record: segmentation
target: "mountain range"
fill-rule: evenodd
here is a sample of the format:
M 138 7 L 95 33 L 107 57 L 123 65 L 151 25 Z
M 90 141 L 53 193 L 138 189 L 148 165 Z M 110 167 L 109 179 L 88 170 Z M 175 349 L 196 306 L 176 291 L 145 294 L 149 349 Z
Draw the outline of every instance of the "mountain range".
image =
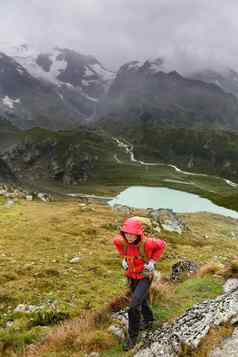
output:
M 41 53 L 26 45 L 15 47 L 4 46 L 0 44 L 0 180 L 13 180 L 39 182 L 57 181 L 62 184 L 76 185 L 85 182 L 117 182 L 121 168 L 114 169 L 117 160 L 118 149 L 112 137 L 122 137 L 132 144 L 137 158 L 149 162 L 161 162 L 178 165 L 182 169 L 219 175 L 237 181 L 238 173 L 237 159 L 238 151 L 238 73 L 231 69 L 213 70 L 205 70 L 184 75 L 167 69 L 164 61 L 159 58 L 142 62 L 134 61 L 125 64 L 115 73 L 106 69 L 95 57 L 81 54 L 73 50 L 55 48 Z M 131 168 L 127 166 L 126 178 Z
M 45 53 L 41 53 L 32 48 L 27 45 L 22 45 L 18 47 L 9 47 L 0 43 L 0 116 L 6 118 L 19 127 L 25 129 L 37 126 L 54 129 L 62 129 L 75 127 L 84 120 L 94 115 L 96 109 L 96 105 L 100 98 L 105 92 L 110 84 L 110 81 L 115 77 L 114 73 L 107 70 L 92 56 L 82 55 L 72 50 L 55 48 Z
M 160 126 L 177 127 L 210 128 L 232 130 L 238 130 L 238 73 L 230 69 L 223 69 L 219 71 L 209 69 L 187 75 L 166 69 L 166 64 L 161 58 L 146 60 L 145 62 L 133 61 L 122 65 L 116 73 L 108 70 L 93 56 L 81 54 L 71 49 L 54 48 L 46 51 L 38 51 L 29 45 L 13 46 L 0 42 L 0 116 L 11 121 L 15 125 L 20 128 L 26 129 L 38 126 L 54 130 L 75 128 L 79 125 L 88 123 L 95 119 L 122 121 L 134 120 L 148 113 Z

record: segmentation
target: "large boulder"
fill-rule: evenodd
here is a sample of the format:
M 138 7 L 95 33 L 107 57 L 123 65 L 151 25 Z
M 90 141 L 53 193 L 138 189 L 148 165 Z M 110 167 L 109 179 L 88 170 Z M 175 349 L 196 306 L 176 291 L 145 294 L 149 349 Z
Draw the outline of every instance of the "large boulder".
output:
M 187 260 L 183 260 L 176 263 L 172 266 L 172 269 L 170 278 L 172 281 L 176 281 L 181 280 L 185 277 L 190 277 L 190 276 L 198 271 L 198 267 L 197 264 L 191 261 Z
M 225 293 L 227 293 L 233 290 L 238 288 L 238 279 L 236 278 L 232 278 L 228 279 L 225 283 L 223 287 Z
M 163 230 L 171 232 L 175 232 L 179 234 L 182 234 L 185 229 L 185 224 L 178 218 L 176 214 L 173 210 L 169 209 L 150 209 L 149 208 L 148 213 L 151 218 L 158 223 Z
M 211 328 L 227 323 L 235 324 L 238 320 L 238 288 L 235 289 L 228 293 L 223 294 L 214 299 L 207 300 L 195 305 L 181 316 L 176 319 L 174 323 L 166 323 L 159 329 L 152 332 L 148 332 L 143 335 L 143 340 L 140 346 L 139 344 L 136 352 L 133 356 L 137 357 L 155 357 L 159 356 L 164 357 L 177 357 L 181 351 L 182 345 L 184 345 L 191 349 L 196 349 L 201 341 L 208 333 Z

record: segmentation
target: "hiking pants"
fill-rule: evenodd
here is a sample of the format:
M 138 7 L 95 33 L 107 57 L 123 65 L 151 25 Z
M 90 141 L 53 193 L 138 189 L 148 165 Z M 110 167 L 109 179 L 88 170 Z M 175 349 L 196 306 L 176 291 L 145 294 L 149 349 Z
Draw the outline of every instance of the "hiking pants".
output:
M 143 317 L 144 321 L 149 322 L 154 320 L 152 311 L 149 306 L 147 301 L 149 289 L 151 282 L 149 278 L 135 279 L 129 278 L 129 287 L 133 292 L 131 301 L 128 312 L 128 333 L 131 338 L 136 338 L 139 332 L 140 326 L 141 314 Z

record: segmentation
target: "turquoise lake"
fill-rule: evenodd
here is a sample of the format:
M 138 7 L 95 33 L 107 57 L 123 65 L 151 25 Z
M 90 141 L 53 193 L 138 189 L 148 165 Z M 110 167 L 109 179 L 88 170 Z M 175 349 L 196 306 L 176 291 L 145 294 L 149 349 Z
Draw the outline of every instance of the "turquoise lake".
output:
M 238 212 L 219 206 L 213 203 L 209 200 L 201 197 L 198 195 L 172 189 L 161 187 L 132 186 L 122 192 L 112 200 L 108 203 L 112 206 L 115 204 L 119 204 L 124 205 L 131 207 L 138 208 L 151 208 L 155 209 L 162 208 L 172 209 L 176 212 L 180 213 L 195 212 L 209 212 L 223 215 L 238 219 Z

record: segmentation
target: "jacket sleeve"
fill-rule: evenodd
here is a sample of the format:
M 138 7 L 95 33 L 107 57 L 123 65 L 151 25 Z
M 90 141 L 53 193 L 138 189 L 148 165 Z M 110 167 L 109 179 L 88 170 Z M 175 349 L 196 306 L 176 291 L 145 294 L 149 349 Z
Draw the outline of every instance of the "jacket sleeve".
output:
M 151 251 L 152 249 L 150 256 L 151 256 L 150 259 L 153 259 L 155 261 L 159 260 L 159 259 L 162 255 L 165 249 L 166 245 L 165 241 L 157 239 L 151 239 L 150 246 Z
M 123 238 L 119 235 L 118 235 L 114 237 L 113 242 L 114 245 L 116 249 L 121 256 L 126 256 L 126 253 L 124 248 L 122 244 L 122 240 Z

